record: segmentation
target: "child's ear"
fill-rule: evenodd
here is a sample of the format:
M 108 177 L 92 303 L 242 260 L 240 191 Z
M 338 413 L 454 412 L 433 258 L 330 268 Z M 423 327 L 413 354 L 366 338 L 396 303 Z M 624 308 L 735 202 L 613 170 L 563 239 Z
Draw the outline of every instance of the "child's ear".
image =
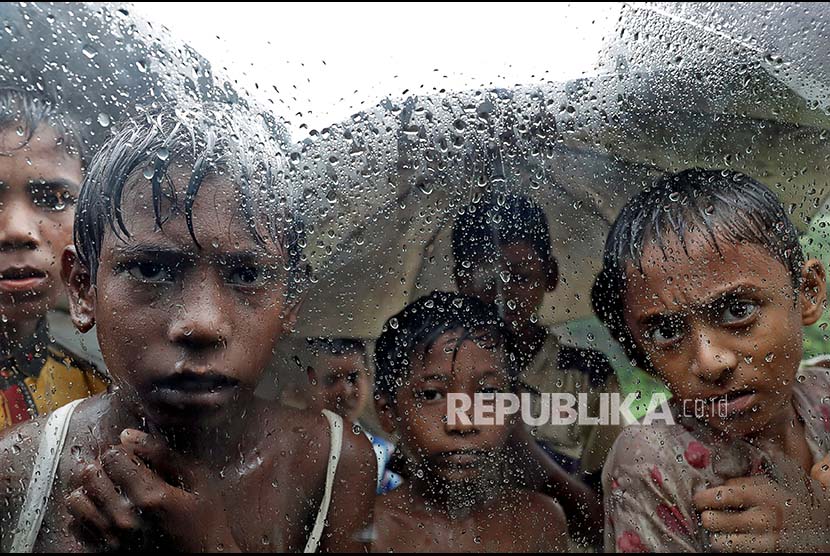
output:
M 310 385 L 314 388 L 318 385 L 318 380 L 316 370 L 312 366 L 308 365 L 306 369 L 307 373 L 307 377 Z
M 284 333 L 290 333 L 294 332 L 297 320 L 305 299 L 305 294 L 289 299 L 283 313 L 283 317 L 282 328 Z
M 812 325 L 820 319 L 823 313 L 827 296 L 826 273 L 822 263 L 816 259 L 811 259 L 803 264 L 801 278 L 802 282 L 801 287 L 800 297 L 802 317 L 802 323 L 806 326 Z
M 384 431 L 390 435 L 394 435 L 397 430 L 397 415 L 394 408 L 394 405 L 386 394 L 380 394 L 375 400 L 375 407 L 378 420 Z
M 95 291 L 89 271 L 80 261 L 74 246 L 67 246 L 62 253 L 61 264 L 61 277 L 68 294 L 70 314 L 74 325 L 80 332 L 87 332 L 95 325 Z
M 547 266 L 546 289 L 547 292 L 553 292 L 558 285 L 559 281 L 559 275 L 558 264 L 555 258 L 551 256 L 548 262 Z

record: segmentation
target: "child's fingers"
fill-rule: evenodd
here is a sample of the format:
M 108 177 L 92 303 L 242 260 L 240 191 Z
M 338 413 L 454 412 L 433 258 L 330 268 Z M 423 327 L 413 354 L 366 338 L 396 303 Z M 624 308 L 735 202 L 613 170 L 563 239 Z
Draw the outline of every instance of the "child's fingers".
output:
M 170 497 L 171 487 L 158 475 L 154 471 L 137 459 L 135 455 L 128 453 L 123 447 L 112 447 L 100 458 L 104 469 L 113 482 L 118 485 L 129 500 L 136 506 L 144 510 L 157 510 L 162 508 L 165 498 Z
M 134 429 L 125 429 L 120 436 L 122 444 L 127 451 L 134 454 L 164 477 L 177 485 L 186 482 L 181 471 L 182 466 L 176 464 L 177 460 L 174 454 L 165 443 L 156 437 Z
M 813 466 L 810 473 L 812 478 L 820 483 L 825 489 L 830 488 L 830 455 L 827 455 Z
M 136 531 L 139 527 L 139 520 L 130 502 L 121 495 L 103 468 L 97 464 L 88 464 L 81 472 L 81 485 L 80 489 L 107 519 L 109 526 L 124 531 Z
M 712 551 L 717 552 L 773 552 L 777 551 L 778 535 L 770 533 L 762 534 L 748 533 L 718 533 L 710 536 L 709 540 Z
M 757 534 L 774 530 L 778 521 L 774 512 L 768 508 L 753 507 L 743 511 L 718 511 L 708 510 L 701 513 L 701 525 L 706 529 L 712 532 L 725 533 L 752 533 Z
M 740 488 L 729 486 L 721 486 L 704 490 L 695 494 L 693 500 L 698 511 L 702 512 L 708 510 L 713 510 L 717 511 L 726 510 L 743 510 L 749 507 L 744 500 L 744 491 Z
M 109 546 L 109 541 L 112 537 L 111 530 L 111 524 L 107 518 L 84 492 L 82 488 L 75 490 L 67 496 L 66 501 L 68 511 L 72 519 L 95 536 L 99 538 L 106 538 Z

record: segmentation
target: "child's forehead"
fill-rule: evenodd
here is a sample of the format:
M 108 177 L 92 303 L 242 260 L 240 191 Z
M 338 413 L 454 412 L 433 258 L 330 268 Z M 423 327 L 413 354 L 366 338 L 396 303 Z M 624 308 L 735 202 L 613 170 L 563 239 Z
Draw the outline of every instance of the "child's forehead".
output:
M 762 246 L 746 243 L 727 243 L 696 233 L 687 235 L 684 242 L 675 236 L 664 238 L 660 244 L 650 242 L 644 247 L 639 265 L 630 262 L 627 266 L 626 304 L 630 309 L 646 306 L 659 306 L 678 307 L 693 304 L 724 291 L 765 291 L 774 292 L 792 287 L 788 268 Z
M 469 334 L 465 331 L 460 329 L 444 333 L 428 346 L 423 346 L 418 350 L 423 356 L 414 358 L 416 362 L 420 360 L 420 364 L 413 365 L 413 376 L 443 372 L 456 373 L 460 371 L 476 371 L 503 370 L 503 352 L 500 346 L 493 346 L 493 340 L 486 334 Z
M 22 173 L 31 179 L 49 178 L 56 172 L 67 175 L 77 182 L 82 178 L 82 166 L 80 158 L 71 156 L 60 140 L 55 130 L 46 125 L 39 126 L 29 138 L 27 133 L 23 133 L 13 125 L 0 130 L 0 164 L 7 166 L 15 166 Z
M 195 249 L 194 234 L 201 251 L 261 251 L 265 254 L 276 248 L 268 242 L 264 247 L 255 239 L 250 218 L 242 208 L 243 202 L 239 188 L 229 179 L 220 175 L 210 174 L 204 178 L 189 210 L 186 204 L 191 170 L 181 169 L 171 169 L 167 179 L 162 180 L 162 194 L 158 199 L 154 199 L 151 181 L 143 172 L 134 173 L 125 184 L 121 202 L 121 214 L 130 237 L 121 237 L 109 229 L 105 230 L 104 243 L 112 247 L 133 245 L 145 243 L 185 247 L 190 250 Z M 192 217 L 193 235 L 188 227 L 187 216 L 188 209 Z M 155 202 L 159 202 L 160 226 L 156 215 Z

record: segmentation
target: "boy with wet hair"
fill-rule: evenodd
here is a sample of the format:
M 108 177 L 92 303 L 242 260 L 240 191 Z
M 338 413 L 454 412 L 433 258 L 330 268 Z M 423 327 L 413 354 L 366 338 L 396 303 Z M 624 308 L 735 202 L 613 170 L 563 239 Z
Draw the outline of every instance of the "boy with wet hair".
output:
M 469 422 L 451 418 L 448 394 L 465 394 L 472 398 L 478 393 L 506 393 L 511 391 L 510 358 L 505 351 L 509 331 L 494 306 L 472 297 L 437 291 L 416 301 L 388 320 L 376 345 L 376 399 L 381 422 L 388 432 L 400 434 L 399 448 L 405 461 L 407 481 L 399 488 L 376 499 L 373 552 L 434 551 L 459 552 L 562 552 L 567 546 L 567 528 L 561 508 L 552 498 L 533 491 L 520 489 L 507 480 L 509 466 L 516 465 L 507 442 L 516 422 L 511 418 L 496 424 L 477 423 L 471 413 Z
M 0 544 L 6 550 L 172 549 L 186 551 L 323 550 L 358 550 L 362 545 L 362 532 L 371 519 L 375 473 L 373 454 L 365 437 L 342 432 L 352 430 L 338 417 L 276 407 L 253 394 L 276 345 L 292 326 L 302 285 L 301 256 L 290 199 L 279 186 L 280 153 L 271 129 L 238 105 L 200 104 L 165 107 L 124 124 L 92 161 L 79 200 L 75 226 L 75 247 L 63 253 L 62 276 L 69 291 L 72 319 L 82 332 L 97 324 L 98 340 L 115 388 L 13 430 L 0 439 L 0 464 L 3 468 Z
M 527 197 L 509 194 L 463 208 L 454 221 L 452 236 L 455 281 L 460 292 L 498 303 L 514 340 L 505 348 L 517 361 L 519 389 L 533 394 L 533 415 L 540 415 L 538 394 L 558 393 L 585 394 L 588 401 L 587 415 L 598 415 L 601 393 L 619 391 L 613 369 L 604 355 L 597 351 L 561 345 L 555 334 L 540 324 L 538 314 L 547 293 L 554 291 L 559 282 L 558 262 L 552 251 L 548 221 L 543 209 Z M 573 537 L 600 544 L 603 516 L 599 488 L 601 468 L 619 430 L 616 426 L 584 425 L 575 422 L 571 425 L 548 424 L 534 429 L 533 436 L 522 433 L 523 443 L 517 438 L 516 447 L 531 449 L 525 456 L 527 477 L 532 485 L 555 497 L 562 503 L 571 522 Z
M 310 338 L 308 342 L 313 358 L 313 364 L 308 367 L 308 376 L 312 391 L 310 407 L 319 411 L 325 409 L 338 414 L 359 426 L 372 444 L 376 456 L 378 469 L 378 482 L 377 493 L 381 494 L 398 487 L 401 481 L 400 476 L 389 468 L 390 461 L 395 452 L 395 443 L 388 439 L 371 433 L 360 421 L 372 394 L 372 388 L 366 353 L 366 344 L 363 340 L 348 338 Z
M 343 338 L 309 338 L 309 347 L 313 357 L 313 364 L 308 367 L 308 377 L 312 387 L 313 406 L 337 413 L 353 422 L 357 421 L 363 412 L 370 397 L 371 385 L 366 361 L 365 344 L 362 340 Z
M 796 230 L 773 191 L 749 177 L 733 171 L 692 169 L 663 177 L 625 204 L 606 241 L 603 266 L 592 291 L 593 308 L 635 362 L 665 381 L 672 393 L 673 422 L 626 428 L 616 442 L 603 473 L 606 502 L 606 551 L 827 551 L 830 504 L 810 475 L 821 480 L 816 465 L 830 448 L 830 378 L 826 367 L 802 360 L 802 329 L 820 319 L 826 300 L 825 269 L 818 260 L 804 260 Z
M 55 307 L 63 291 L 60 275 L 61 252 L 72 242 L 72 222 L 85 164 L 84 140 L 79 125 L 51 100 L 44 96 L 13 88 L 0 88 L 0 430 L 54 410 L 70 402 L 106 390 L 106 381 L 92 365 L 72 355 L 69 350 L 52 339 L 46 321 L 47 312 Z

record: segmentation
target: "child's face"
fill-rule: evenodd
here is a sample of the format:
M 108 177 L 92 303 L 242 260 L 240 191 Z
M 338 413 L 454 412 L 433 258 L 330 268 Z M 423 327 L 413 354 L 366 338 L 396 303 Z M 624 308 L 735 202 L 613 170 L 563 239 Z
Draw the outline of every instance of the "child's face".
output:
M 705 420 L 716 430 L 742 436 L 752 435 L 772 423 L 791 402 L 793 382 L 802 357 L 802 325 L 812 324 L 820 316 L 824 295 L 824 272 L 817 260 L 805 264 L 805 286 L 800 293 L 794 293 L 790 274 L 785 266 L 759 246 L 720 243 L 721 256 L 699 232 L 688 236 L 688 255 L 677 239 L 669 241 L 665 255 L 656 245 L 645 248 L 643 260 L 644 276 L 629 267 L 627 289 L 625 293 L 626 323 L 635 341 L 679 400 L 708 400 Z
M 71 157 L 61 145 L 51 127 L 39 127 L 29 142 L 21 147 L 22 139 L 15 127 L 0 131 L 0 191 L 0 311 L 12 325 L 41 318 L 56 302 L 62 291 L 60 284 L 60 258 L 65 247 L 72 243 L 72 231 L 75 203 L 82 178 L 81 161 Z
M 453 358 L 460 332 L 443 334 L 423 357 L 413 357 L 411 377 L 398 389 L 394 411 L 400 421 L 397 426 L 401 435 L 401 446 L 408 459 L 431 476 L 443 481 L 460 482 L 472 481 L 499 468 L 501 452 L 509 434 L 509 420 L 502 425 L 449 424 L 447 393 L 462 393 L 472 397 L 477 393 L 493 393 L 509 391 L 502 349 L 484 349 L 471 340 L 464 340 Z
M 504 320 L 515 330 L 521 330 L 530 323 L 542 304 L 546 292 L 552 290 L 556 284 L 551 285 L 547 262 L 542 259 L 532 245 L 523 241 L 504 245 L 500 250 L 501 260 L 491 263 L 480 261 L 473 263 L 470 269 L 462 269 L 457 274 L 457 283 L 460 293 L 477 297 L 488 303 L 501 302 L 504 308 Z
M 131 236 L 124 241 L 109 229 L 104 235 L 97 278 L 97 294 L 94 298 L 94 314 L 103 357 L 117 384 L 138 399 L 150 418 L 158 424 L 176 426 L 213 425 L 242 414 L 264 369 L 272 356 L 272 349 L 286 329 L 286 315 L 284 259 L 275 245 L 259 246 L 250 233 L 234 187 L 220 177 L 208 176 L 203 182 L 193 208 L 193 225 L 201 250 L 192 242 L 183 212 L 171 216 L 160 230 L 155 224 L 148 180 L 139 177 L 127 184 L 122 209 Z M 189 173 L 172 171 L 173 185 L 182 200 Z M 163 213 L 169 213 L 170 206 L 162 206 Z
M 317 367 L 313 370 L 317 384 L 317 394 L 322 407 L 354 421 L 358 419 L 364 410 L 369 394 L 369 385 L 368 374 L 363 355 L 359 353 L 350 353 L 341 355 L 324 355 L 319 358 Z

